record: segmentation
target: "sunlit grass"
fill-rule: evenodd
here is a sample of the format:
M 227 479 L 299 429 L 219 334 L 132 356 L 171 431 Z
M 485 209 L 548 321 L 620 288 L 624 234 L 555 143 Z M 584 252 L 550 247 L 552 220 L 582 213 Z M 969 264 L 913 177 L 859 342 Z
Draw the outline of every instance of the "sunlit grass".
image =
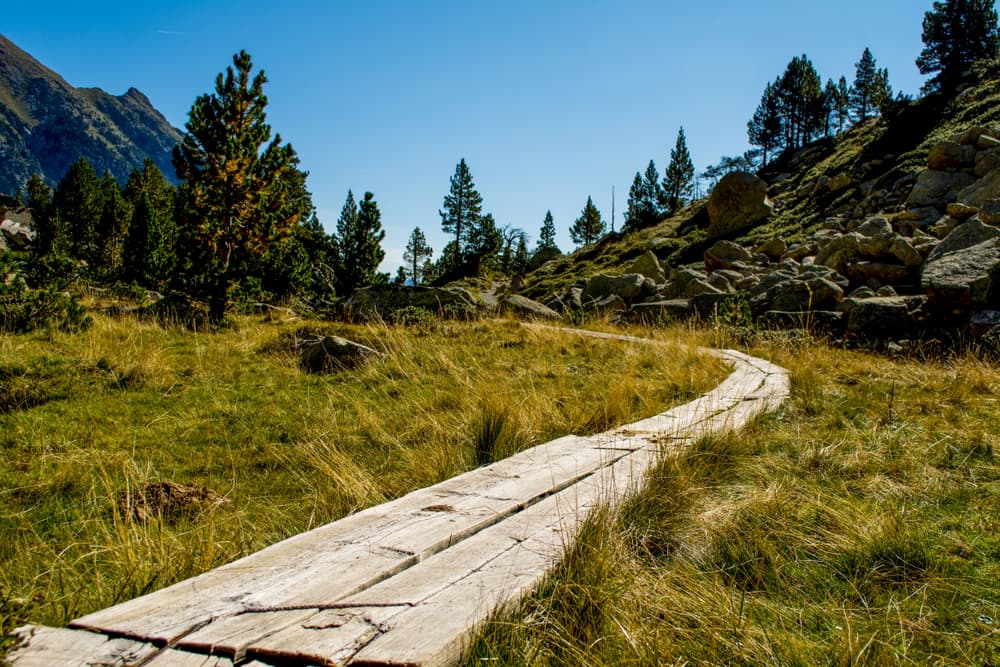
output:
M 687 451 L 667 454 L 650 476 L 644 492 L 617 510 L 596 514 L 578 543 L 537 594 L 524 601 L 518 611 L 488 623 L 471 649 L 466 664 L 550 665 L 888 664 L 991 664 L 1000 653 L 1000 486 L 1000 369 L 968 354 L 933 360 L 897 359 L 831 348 L 806 338 L 764 334 L 750 351 L 791 370 L 793 396 L 778 413 L 760 419 L 743 432 L 703 438 Z
M 363 326 L 242 318 L 234 329 L 217 333 L 194 333 L 133 320 L 95 316 L 94 326 L 81 334 L 47 333 L 0 337 L 0 394 L 10 399 L 0 411 L 0 609 L 5 625 L 24 601 L 29 608 L 16 614 L 38 623 L 61 624 L 75 617 L 161 587 L 259 549 L 268 544 L 561 435 L 596 431 L 652 414 L 692 398 L 718 383 L 727 371 L 720 362 L 678 345 L 646 345 L 590 339 L 561 332 L 525 328 L 514 322 L 435 322 L 416 327 Z M 228 501 L 199 512 L 134 521 L 119 501 L 131 490 L 165 480 L 207 487 Z M 294 338 L 306 332 L 343 335 L 385 352 L 384 358 L 353 371 L 311 376 L 301 369 L 294 353 Z M 689 333 L 679 330 L 658 337 L 691 339 Z

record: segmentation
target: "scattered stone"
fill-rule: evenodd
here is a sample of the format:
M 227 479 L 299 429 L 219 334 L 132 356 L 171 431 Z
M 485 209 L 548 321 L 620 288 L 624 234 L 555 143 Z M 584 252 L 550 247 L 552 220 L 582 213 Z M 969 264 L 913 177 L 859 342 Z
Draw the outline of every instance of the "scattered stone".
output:
M 629 274 L 638 274 L 643 276 L 652 280 L 657 284 L 662 284 L 666 282 L 667 277 L 662 265 L 656 255 L 651 251 L 646 251 L 626 268 L 625 272 Z
M 978 180 L 961 190 L 957 195 L 957 201 L 971 207 L 981 209 L 991 200 L 1000 198 L 1000 170 L 995 170 L 988 173 Z
M 960 222 L 964 222 L 978 213 L 978 209 L 975 208 L 962 203 L 955 202 L 947 205 L 946 209 L 947 215 Z
M 921 271 L 921 285 L 927 295 L 936 307 L 949 309 L 953 312 L 960 312 L 965 309 L 995 305 L 1000 297 L 1000 238 L 995 237 L 974 245 L 949 252 L 938 253 L 947 242 L 948 238 L 930 254 Z
M 713 190 L 706 205 L 709 219 L 708 238 L 713 239 L 730 235 L 753 226 L 767 219 L 771 214 L 773 206 L 767 196 L 767 184 L 755 175 L 743 172 L 733 172 L 723 177 Z
M 969 333 L 974 337 L 981 337 L 985 336 L 998 326 L 1000 326 L 1000 310 L 986 310 L 975 313 L 970 319 L 969 324 Z
M 924 297 L 903 296 L 877 297 L 862 299 L 849 299 L 847 331 L 858 337 L 872 339 L 890 338 L 911 335 L 917 323 L 917 315 L 925 301 Z
M 385 285 L 361 288 L 354 291 L 344 307 L 350 318 L 363 319 L 381 318 L 388 320 L 394 311 L 408 307 L 421 308 L 437 315 L 462 312 L 474 312 L 479 309 L 479 304 L 466 290 L 454 287 L 404 286 L 394 285 Z
M 845 329 L 846 314 L 838 311 L 816 310 L 808 312 L 784 311 L 770 310 L 760 315 L 760 323 L 767 327 L 785 329 L 803 329 L 811 332 L 838 335 Z
M 631 308 L 631 314 L 633 319 L 644 322 L 671 321 L 686 319 L 691 313 L 690 301 L 686 299 L 674 299 L 635 304 Z
M 617 296 L 626 302 L 638 301 L 645 297 L 653 294 L 656 290 L 655 283 L 650 279 L 637 273 L 621 275 L 600 274 L 590 278 L 583 290 L 581 298 L 585 305 L 591 302 L 599 302 L 610 296 Z
M 766 255 L 773 260 L 779 260 L 788 250 L 787 244 L 783 239 L 777 238 L 772 238 L 761 243 L 755 248 L 754 252 Z
M 371 348 L 337 336 L 314 336 L 295 340 L 295 344 L 300 356 L 301 364 L 308 372 L 315 373 L 354 369 L 367 362 L 382 356 L 379 352 Z
M 746 265 L 752 263 L 753 255 L 743 247 L 730 241 L 723 240 L 717 242 L 704 252 L 704 262 L 707 270 L 712 271 L 720 269 L 731 269 L 740 265 Z
M 928 168 L 935 170 L 951 170 L 972 165 L 975 159 L 976 151 L 974 146 L 950 141 L 944 141 L 932 147 L 928 157 Z
M 558 320 L 562 318 L 559 313 L 543 304 L 523 296 L 514 294 L 503 298 L 501 302 L 505 310 L 519 317 L 527 319 L 550 320 Z
M 0 232 L 8 247 L 18 250 L 24 250 L 34 241 L 35 235 L 34 231 L 27 225 L 23 223 L 8 219 L 4 219 L 0 224 Z
M 927 206 L 943 207 L 948 203 L 954 201 L 960 192 L 967 188 L 975 182 L 975 177 L 961 172 L 947 172 L 927 170 L 920 173 L 914 186 L 905 203 L 912 208 Z

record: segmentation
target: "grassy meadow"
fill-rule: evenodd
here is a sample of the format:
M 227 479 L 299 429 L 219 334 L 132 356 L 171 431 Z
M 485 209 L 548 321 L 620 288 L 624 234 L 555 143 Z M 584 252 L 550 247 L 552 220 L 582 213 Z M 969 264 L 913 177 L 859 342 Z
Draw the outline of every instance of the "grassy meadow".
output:
M 489 623 L 472 646 L 466 665 L 995 665 L 1000 649 L 1000 368 L 970 354 L 931 359 L 897 358 L 832 348 L 806 337 L 778 334 L 756 336 L 748 351 L 790 369 L 793 397 L 779 412 L 760 418 L 745 431 L 701 439 L 689 450 L 664 456 L 642 494 L 619 509 L 595 515 L 567 557 L 535 595 Z
M 639 345 L 525 328 L 511 321 L 425 322 L 417 326 L 353 325 L 241 317 L 233 329 L 201 334 L 136 320 L 95 315 L 92 327 L 80 333 L 45 332 L 0 336 L 0 623 L 5 632 L 21 621 L 60 625 L 75 617 L 189 577 L 300 532 L 561 435 L 601 431 L 689 400 L 718 383 L 727 371 L 721 362 L 678 345 Z M 306 332 L 342 335 L 384 351 L 385 357 L 358 370 L 311 376 L 300 368 L 294 350 L 295 339 Z M 161 481 L 205 487 L 218 495 L 218 502 L 150 514 L 136 521 L 129 493 Z M 689 330 L 659 332 L 660 339 L 699 342 Z

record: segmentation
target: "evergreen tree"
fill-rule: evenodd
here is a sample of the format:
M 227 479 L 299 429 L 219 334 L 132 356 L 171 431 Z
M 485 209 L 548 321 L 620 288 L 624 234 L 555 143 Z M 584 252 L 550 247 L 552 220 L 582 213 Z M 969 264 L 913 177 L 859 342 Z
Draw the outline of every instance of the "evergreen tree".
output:
M 995 58 L 1000 52 L 1000 32 L 994 0 L 945 0 L 934 2 L 932 9 L 926 12 L 923 21 L 922 39 L 925 46 L 916 62 L 921 74 L 937 74 L 923 86 L 926 93 L 938 90 L 951 91 L 961 82 L 963 74 L 976 61 L 985 58 Z
M 529 258 L 529 254 L 527 248 L 527 236 L 523 232 L 518 236 L 518 240 L 512 263 L 511 272 L 514 276 L 523 276 L 526 271 Z
M 593 203 L 592 198 L 588 195 L 588 199 L 582 211 L 581 215 L 574 223 L 570 230 L 571 239 L 574 243 L 585 246 L 597 241 L 604 234 L 606 227 L 599 211 Z
M 643 226 L 647 213 L 646 207 L 647 201 L 646 193 L 647 191 L 644 179 L 640 172 L 636 172 L 629 194 L 625 216 L 624 227 L 625 230 L 632 230 L 639 229 Z
M 776 84 L 767 84 L 758 106 L 748 124 L 748 137 L 750 144 L 761 148 L 763 157 L 763 166 L 767 165 L 769 154 L 778 149 L 780 145 L 782 134 L 782 127 L 781 106 Z
M 878 83 L 878 71 L 875 59 L 869 48 L 865 48 L 860 61 L 856 63 L 856 76 L 849 92 L 851 109 L 856 115 L 859 122 L 863 122 L 873 113 L 875 105 L 873 99 L 876 94 L 876 90 Z
M 444 200 L 444 209 L 439 211 L 442 221 L 442 228 L 445 233 L 454 234 L 454 255 L 455 267 L 461 261 L 466 249 L 466 241 L 470 228 L 477 223 L 482 213 L 482 197 L 475 187 L 471 173 L 463 157 L 450 180 L 450 189 Z
M 837 93 L 835 99 L 835 108 L 838 124 L 838 132 L 843 131 L 845 123 L 850 122 L 850 95 L 846 77 L 841 76 L 837 85 Z
M 823 91 L 824 125 L 824 136 L 830 136 L 833 132 L 834 123 L 833 119 L 836 113 L 838 92 L 837 85 L 829 78 Z
M 267 101 L 262 89 L 267 80 L 263 70 L 252 76 L 251 56 L 242 51 L 233 57 L 233 65 L 217 76 L 214 93 L 198 96 L 191 109 L 183 143 L 174 150 L 173 162 L 184 191 L 183 219 L 185 232 L 210 263 L 199 268 L 205 273 L 212 321 L 221 321 L 228 306 L 232 289 L 248 274 L 255 255 L 263 254 L 270 244 L 291 234 L 295 225 L 312 211 L 311 197 L 305 187 L 305 174 L 298 169 L 299 158 L 290 144 L 282 145 L 280 135 L 272 135 L 265 113 Z
M 686 140 L 683 127 L 681 127 L 678 134 L 675 145 L 670 154 L 670 162 L 664 174 L 663 183 L 663 191 L 666 203 L 666 214 L 672 215 L 685 205 L 692 193 L 695 170 L 691 157 L 686 145 Z
M 667 194 L 660 182 L 660 177 L 654 161 L 651 159 L 643 176 L 644 198 L 642 227 L 654 224 L 661 218 L 663 210 L 669 206 Z M 683 134 L 683 128 L 680 133 Z
M 372 192 L 366 192 L 360 206 L 355 203 L 353 194 L 350 190 L 337 223 L 337 241 L 338 257 L 336 262 L 337 294 L 347 298 L 355 289 L 378 283 L 377 270 L 378 266 L 385 257 L 380 243 L 384 238 L 384 232 L 381 227 L 381 217 Z
M 81 158 L 70 166 L 67 172 L 56 188 L 54 202 L 60 226 L 66 231 L 69 253 L 75 258 L 85 260 L 92 268 L 98 255 L 97 230 L 99 226 L 102 210 L 100 179 L 86 158 Z
M 48 255 L 57 245 L 58 230 L 53 198 L 53 191 L 39 174 L 32 174 L 26 185 L 27 197 L 27 205 L 31 210 L 32 223 L 36 235 L 34 244 L 32 246 L 32 253 L 39 258 Z
M 539 250 L 547 248 L 557 249 L 556 240 L 556 231 L 554 223 L 554 219 L 550 210 L 546 214 L 541 227 L 537 248 Z
M 127 234 L 132 214 L 132 207 L 125 197 L 120 186 L 110 172 L 106 172 L 101 182 L 102 212 L 96 232 L 97 241 L 96 267 L 105 279 L 115 280 L 119 277 L 122 266 L 124 241 Z
M 813 138 L 822 127 L 823 117 L 822 90 L 819 76 L 809 58 L 804 54 L 800 57 L 794 57 L 782 75 L 774 84 L 779 107 L 784 138 L 784 148 L 794 150 L 800 148 Z
M 132 211 L 123 250 L 122 277 L 150 288 L 163 288 L 172 277 L 177 266 L 177 250 L 178 232 L 175 219 L 175 190 L 152 161 L 147 158 L 141 171 L 133 170 L 125 186 L 125 198 L 129 203 Z
M 875 82 L 872 93 L 872 101 L 876 109 L 880 115 L 884 115 L 891 107 L 894 100 L 893 95 L 893 91 L 889 81 L 889 74 L 887 68 L 883 68 L 877 72 Z
M 409 238 L 403 255 L 405 276 L 415 285 L 421 284 L 424 279 L 424 267 L 433 255 L 433 250 L 428 244 L 425 236 L 420 228 L 416 227 L 412 232 Z
M 473 266 L 473 270 L 477 274 L 492 267 L 503 242 L 502 234 L 496 224 L 492 214 L 487 213 L 476 218 L 468 227 L 464 256 Z

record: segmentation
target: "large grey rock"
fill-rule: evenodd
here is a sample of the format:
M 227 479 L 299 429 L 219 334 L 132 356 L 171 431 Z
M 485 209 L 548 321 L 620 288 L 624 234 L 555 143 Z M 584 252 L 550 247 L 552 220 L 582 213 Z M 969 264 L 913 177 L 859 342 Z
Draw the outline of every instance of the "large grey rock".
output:
M 973 165 L 977 151 L 974 146 L 951 141 L 945 141 L 932 146 L 928 158 L 928 168 L 935 170 L 950 170 Z
M 881 284 L 890 283 L 897 283 L 911 277 L 915 272 L 914 268 L 898 264 L 891 264 L 879 262 L 859 261 L 847 266 L 847 276 L 853 281 L 861 283 L 876 281 Z
M 628 274 L 638 274 L 643 276 L 652 280 L 657 284 L 661 284 L 665 283 L 667 278 L 663 267 L 656 255 L 651 251 L 646 251 L 629 265 L 625 271 Z
M 26 224 L 5 218 L 0 224 L 0 232 L 8 247 L 12 249 L 22 250 L 26 248 L 34 241 L 35 233 Z
M 645 322 L 652 322 L 673 321 L 685 319 L 692 314 L 689 299 L 673 299 L 635 304 L 630 308 L 630 314 L 632 319 Z
M 986 224 L 974 218 L 957 227 L 944 238 L 927 257 L 927 261 L 932 261 L 946 254 L 953 253 L 971 247 L 988 240 L 1000 237 L 1000 229 Z
M 960 312 L 970 308 L 1000 306 L 1000 238 L 992 238 L 977 244 L 951 252 L 938 254 L 936 249 L 923 267 L 921 274 L 921 285 L 930 300 L 938 307 L 945 307 Z
M 581 298 L 585 305 L 589 302 L 598 302 L 609 296 L 619 296 L 623 301 L 630 302 L 637 301 L 655 292 L 655 282 L 639 273 L 621 275 L 599 274 L 589 279 L 583 290 Z
M 804 280 L 790 280 L 775 286 L 771 291 L 770 309 L 782 311 L 797 311 L 820 310 L 827 306 L 833 305 L 843 297 L 843 289 L 835 283 L 824 278 L 815 277 Z
M 527 319 L 550 320 L 558 320 L 562 318 L 559 313 L 545 305 L 521 295 L 510 295 L 502 299 L 501 302 L 505 310 L 519 317 Z
M 739 265 L 747 265 L 753 262 L 753 256 L 748 250 L 737 244 L 726 240 L 718 241 L 705 251 L 703 257 L 706 268 L 710 271 L 725 269 L 731 269 Z
M 420 308 L 435 314 L 443 315 L 451 313 L 472 312 L 478 309 L 479 304 L 465 289 L 444 287 L 383 285 L 361 288 L 354 291 L 345 306 L 350 317 L 363 319 L 378 318 L 389 319 L 396 310 L 411 307 Z
M 877 297 L 862 299 L 846 299 L 848 316 L 847 330 L 856 336 L 864 338 L 889 338 L 903 336 L 912 336 L 918 321 L 920 309 L 925 301 L 925 297 L 903 296 Z
M 766 327 L 784 329 L 803 329 L 819 333 L 832 334 L 836 335 L 842 333 L 846 319 L 846 314 L 838 311 L 832 311 L 816 310 L 808 312 L 796 311 L 782 311 L 770 310 L 759 316 L 758 322 Z
M 866 238 L 856 232 L 852 232 L 826 241 L 816 253 L 815 264 L 828 267 L 842 274 L 846 273 L 846 267 L 855 262 L 861 255 L 861 244 Z
M 981 177 L 985 176 L 991 172 L 1000 169 L 1000 147 L 989 150 L 979 151 L 976 156 L 974 169 L 974 173 L 977 177 Z
M 755 248 L 754 252 L 764 254 L 773 260 L 779 260 L 788 250 L 787 242 L 780 238 L 773 238 L 762 242 Z
M 988 173 L 984 176 L 959 192 L 956 201 L 965 205 L 979 209 L 983 207 L 991 200 L 1000 198 L 1000 170 L 995 170 Z
M 773 207 L 767 196 L 767 184 L 755 175 L 743 172 L 733 172 L 723 177 L 713 190 L 706 205 L 709 218 L 708 239 L 714 239 L 741 231 L 765 221 L 771 213 Z
M 302 365 L 308 371 L 314 373 L 355 368 L 369 361 L 380 357 L 381 353 L 371 348 L 337 336 L 315 336 L 296 340 L 296 346 L 299 352 Z
M 961 172 L 946 172 L 931 170 L 925 170 L 919 174 L 916 182 L 905 203 L 910 207 L 932 206 L 943 207 L 948 203 L 954 201 L 958 193 L 975 182 L 975 177 Z

